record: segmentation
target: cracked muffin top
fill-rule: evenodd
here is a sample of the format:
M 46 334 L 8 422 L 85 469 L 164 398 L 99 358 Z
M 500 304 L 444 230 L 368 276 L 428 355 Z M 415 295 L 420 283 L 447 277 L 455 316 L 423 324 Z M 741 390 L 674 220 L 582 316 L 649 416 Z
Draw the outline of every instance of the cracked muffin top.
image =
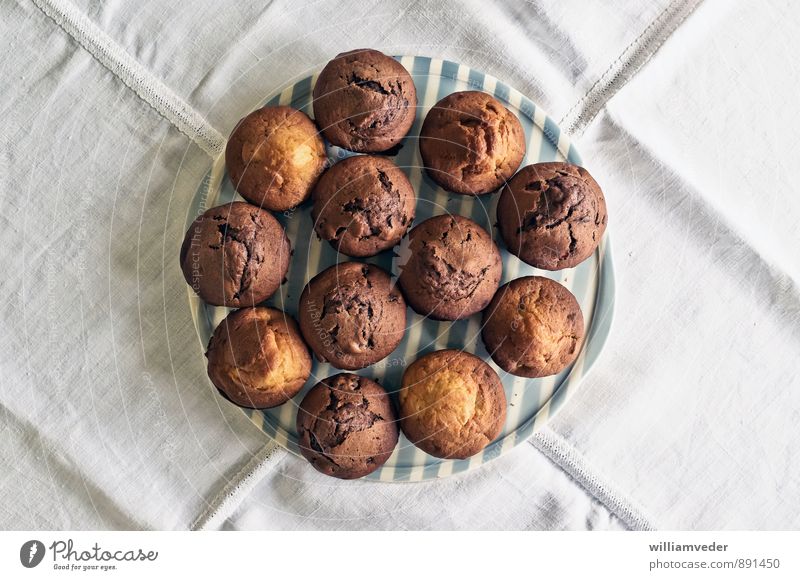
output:
M 472 220 L 458 215 L 443 215 L 428 219 L 412 229 L 409 235 L 408 247 L 401 251 L 401 270 L 399 282 L 408 302 L 416 312 L 437 320 L 456 320 L 468 317 L 486 307 L 500 284 L 502 273 L 502 260 L 498 249 L 488 232 Z
M 555 270 L 574 267 L 592 255 L 602 238 L 607 222 L 607 212 L 604 196 L 598 184 L 584 168 L 564 162 L 549 162 L 526 166 L 517 173 L 503 189 L 498 205 L 497 212 L 499 230 L 510 252 L 534 267 L 549 270 Z
M 324 143 L 313 122 L 302 112 L 287 106 L 266 106 L 249 114 L 238 123 L 229 138 L 225 153 L 226 167 L 236 191 L 253 204 L 274 211 L 283 211 L 297 206 L 308 198 L 326 163 L 326 153 Z
M 402 430 L 415 445 L 431 455 L 442 458 L 463 459 L 478 453 L 500 434 L 506 418 L 506 399 L 502 384 L 496 372 L 486 363 L 477 356 L 462 351 L 450 350 L 440 350 L 421 357 L 408 367 L 402 378 L 402 387 L 398 394 Z
M 301 389 L 311 372 L 311 357 L 294 320 L 280 310 L 264 307 L 242 309 L 231 312 L 214 331 L 206 353 L 208 361 L 207 372 L 213 384 L 230 400 L 240 406 L 251 408 L 267 408 L 279 405 L 290 399 Z
M 340 54 L 326 65 L 319 75 L 313 90 L 313 105 L 315 117 L 320 128 L 330 143 L 356 152 L 383 152 L 397 145 L 407 134 L 415 118 L 417 102 L 415 86 L 410 75 L 398 61 L 376 50 L 360 49 Z
M 557 374 L 576 360 L 584 337 L 584 322 L 582 312 L 575 298 L 569 290 L 559 283 L 544 277 L 530 276 L 516 279 L 500 288 L 489 306 L 484 313 L 482 335 L 483 341 L 494 362 L 504 370 L 514 375 L 533 378 Z
M 211 305 L 234 307 L 253 306 L 269 298 L 280 286 L 288 270 L 291 251 L 290 243 L 282 227 L 270 213 L 245 202 L 234 202 L 209 209 L 195 220 L 187 231 L 182 246 L 180 256 L 181 265 L 186 281 L 203 300 Z
M 382 466 L 389 458 L 398 441 L 398 430 L 395 416 L 389 396 L 381 386 L 368 378 L 348 373 L 342 373 L 324 379 L 310 390 L 301 403 L 297 417 L 298 443 L 302 454 L 317 470 L 328 475 L 344 479 L 352 479 L 365 476 Z
M 496 99 L 485 93 L 477 91 L 465 91 L 451 94 L 438 102 L 426 116 L 420 134 L 420 150 L 425 168 L 432 179 L 447 190 L 461 194 L 480 195 L 493 192 L 503 185 L 516 171 L 523 159 L 526 148 L 524 131 L 517 117 Z
M 349 256 L 360 257 L 372 256 L 397 244 L 410 226 L 414 217 L 416 200 L 413 189 L 407 177 L 393 162 L 383 156 L 357 155 L 343 160 L 325 172 L 320 179 L 312 194 L 313 206 L 311 214 L 317 234 L 339 251 Z
M 398 288 L 393 284 L 389 274 L 377 266 L 355 262 L 348 262 L 332 266 L 316 276 L 306 285 L 300 297 L 298 317 L 302 333 L 306 341 L 320 360 L 340 369 L 351 370 L 363 368 L 384 358 L 396 348 L 404 336 L 406 320 L 406 304 Z

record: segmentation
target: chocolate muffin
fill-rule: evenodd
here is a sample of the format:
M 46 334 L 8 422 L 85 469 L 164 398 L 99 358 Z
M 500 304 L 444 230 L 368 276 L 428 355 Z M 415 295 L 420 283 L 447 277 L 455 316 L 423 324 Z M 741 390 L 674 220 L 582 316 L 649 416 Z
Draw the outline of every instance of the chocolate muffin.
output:
M 238 123 L 228 141 L 226 149 L 226 167 L 231 180 L 238 193 L 257 206 L 276 211 L 283 211 L 298 205 L 308 198 L 326 163 L 325 145 L 313 122 L 302 112 L 287 106 L 266 106 L 249 114 Z
M 372 256 L 397 244 L 410 226 L 414 217 L 416 200 L 412 186 L 403 172 L 387 158 L 374 156 L 358 155 L 343 160 L 324 173 L 317 184 L 312 195 L 313 205 L 311 214 L 317 234 L 339 251 L 349 256 L 360 257 Z
M 234 202 L 209 209 L 195 220 L 186 233 L 182 246 L 180 256 L 181 265 L 186 281 L 205 302 L 213 305 L 233 307 L 252 306 L 269 298 L 280 286 L 288 269 L 291 250 L 290 244 L 283 228 L 270 213 L 245 202 Z
M 342 373 L 324 379 L 310 390 L 301 403 L 297 417 L 298 443 L 302 454 L 317 470 L 327 475 L 344 479 L 353 479 L 368 475 L 383 465 L 391 455 L 398 441 L 398 431 L 395 416 L 389 396 L 381 386 L 368 378 L 348 373 Z
M 604 196 L 598 184 L 584 168 L 565 162 L 549 162 L 526 166 L 517 173 L 503 189 L 498 203 L 497 214 L 499 230 L 510 252 L 532 266 L 548 270 L 557 270 L 574 267 L 592 255 L 599 243 L 606 228 L 607 214 Z
M 376 266 L 354 262 L 333 265 L 313 278 L 304 289 L 299 300 L 299 321 L 301 330 L 305 339 L 319 359 L 328 362 L 337 368 L 348 370 L 359 369 L 375 363 L 384 358 L 396 348 L 401 341 L 405 331 L 406 307 L 402 294 L 393 284 L 388 273 Z
M 425 168 L 432 179 L 447 190 L 461 194 L 480 195 L 495 191 L 513 175 L 524 157 L 526 148 L 524 131 L 517 117 L 492 96 L 478 91 L 465 91 L 451 94 L 438 102 L 426 116 L 420 134 L 420 150 Z
M 429 454 L 440 458 L 463 459 L 478 453 L 500 434 L 506 418 L 506 397 L 501 381 L 493 369 L 477 356 L 462 351 L 450 350 L 440 350 L 417 359 L 405 372 L 402 379 L 402 388 L 398 394 L 402 429 L 410 441 Z
M 206 354 L 208 361 L 208 374 L 213 384 L 230 400 L 240 406 L 251 408 L 268 408 L 282 404 L 300 391 L 311 372 L 311 357 L 294 320 L 280 310 L 264 307 L 253 307 L 233 311 L 221 322 L 212 335 Z
M 414 83 L 406 69 L 396 60 L 375 50 L 360 49 L 340 54 L 326 65 L 319 75 L 313 90 L 314 115 L 322 131 L 330 143 L 358 152 L 379 152 L 388 150 L 398 144 L 408 132 L 415 118 L 417 101 Z
M 489 233 L 472 220 L 458 215 L 443 215 L 428 219 L 412 229 L 409 235 L 409 245 L 400 256 L 407 261 L 401 267 L 399 282 L 408 302 L 416 312 L 437 320 L 456 320 L 468 317 L 486 307 L 500 284 L 502 273 L 502 262 L 500 254 Z
M 584 338 L 584 323 L 581 310 L 575 298 L 567 288 L 557 282 L 541 277 L 531 276 L 516 279 L 500 288 L 484 314 L 482 334 L 483 342 L 495 363 L 510 374 L 526 377 L 542 377 L 559 373 L 577 358 Z

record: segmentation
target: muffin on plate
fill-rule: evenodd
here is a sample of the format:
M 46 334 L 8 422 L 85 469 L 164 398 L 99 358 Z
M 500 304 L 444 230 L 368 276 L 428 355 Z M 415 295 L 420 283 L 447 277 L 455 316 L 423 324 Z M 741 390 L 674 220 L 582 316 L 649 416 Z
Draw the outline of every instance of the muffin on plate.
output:
M 506 396 L 501 382 L 495 371 L 479 357 L 462 351 L 450 350 L 440 350 L 421 357 L 407 368 L 402 379 L 402 387 L 399 394 L 401 428 L 409 440 L 429 454 L 440 458 L 463 459 L 478 453 L 499 435 L 505 422 L 506 412 Z
M 237 192 L 253 204 L 274 211 L 283 211 L 297 206 L 308 198 L 326 163 L 325 145 L 314 124 L 305 113 L 287 106 L 266 106 L 251 113 L 239 121 L 229 138 L 225 152 L 226 166 L 230 178 Z
M 318 125 L 330 143 L 356 152 L 382 152 L 396 146 L 407 134 L 415 118 L 417 101 L 415 86 L 409 73 L 398 61 L 376 50 L 359 49 L 340 54 L 327 64 L 320 74 L 313 90 L 313 108 Z
M 195 220 L 186 232 L 180 254 L 180 262 L 185 279 L 202 300 L 212 305 L 234 307 L 253 306 L 269 298 L 280 286 L 288 270 L 291 251 L 290 243 L 283 228 L 270 213 L 250 204 L 242 202 L 234 202 L 209 209 Z
M 299 301 L 299 323 L 303 336 L 320 361 L 328 362 L 338 369 L 352 370 L 363 368 L 382 360 L 399 345 L 405 333 L 406 313 L 406 304 L 399 290 L 392 282 L 389 274 L 377 266 L 355 262 L 348 262 L 331 266 L 313 278 L 305 287 Z
M 372 256 L 397 244 L 410 226 L 414 217 L 416 200 L 412 186 L 405 174 L 388 158 L 369 155 L 358 155 L 344 159 L 326 171 L 319 180 L 312 194 L 313 206 L 311 214 L 316 233 L 343 254 L 354 257 Z
M 549 162 L 530 165 L 520 170 L 502 190 L 497 209 L 497 216 L 500 233 L 510 252 L 534 267 L 549 270 L 557 270 L 574 267 L 592 255 L 600 242 L 606 227 L 607 213 L 603 192 L 587 170 L 576 165 L 564 162 Z
M 451 94 L 439 101 L 427 114 L 420 133 L 420 150 L 425 168 L 429 176 L 445 189 L 457 193 L 471 195 L 483 195 L 497 190 L 514 174 L 524 157 L 526 148 L 524 131 L 518 118 L 491 95 L 477 91 L 465 91 Z
M 409 235 L 408 247 L 403 249 L 400 254 L 401 270 L 399 282 L 408 303 L 420 314 L 438 320 L 456 320 L 468 317 L 486 307 L 500 284 L 502 273 L 502 260 L 498 249 L 488 232 L 472 220 L 458 215 L 442 215 L 426 220 L 412 229 Z
M 239 406 L 258 409 L 273 407 L 284 403 L 300 391 L 311 372 L 311 357 L 294 320 L 282 311 L 264 306 L 237 310 L 230 313 L 214 331 L 206 353 L 208 364 L 207 370 L 212 383 L 230 400 Z
M 509 373 L 525 377 L 541 377 L 557 374 L 577 359 L 584 337 L 584 320 L 579 304 L 570 291 L 559 283 L 544 277 L 530 276 L 516 279 L 501 287 L 484 313 L 483 320 L 482 338 L 487 350 L 496 364 Z
M 307 393 L 298 409 L 297 420 L 298 442 L 302 455 L 319 471 L 327 475 L 344 479 L 352 479 L 365 476 L 382 466 L 391 455 L 398 441 L 398 429 L 393 408 L 388 393 L 373 380 L 350 373 L 341 373 L 322 380 Z

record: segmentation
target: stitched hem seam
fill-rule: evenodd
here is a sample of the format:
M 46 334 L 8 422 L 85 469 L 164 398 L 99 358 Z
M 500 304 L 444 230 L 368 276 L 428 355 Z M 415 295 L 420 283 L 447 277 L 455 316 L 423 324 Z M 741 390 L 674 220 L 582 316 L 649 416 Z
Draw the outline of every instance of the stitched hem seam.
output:
M 284 449 L 271 441 L 260 450 L 230 481 L 216 496 L 190 527 L 191 531 L 219 529 L 226 519 L 231 516 L 245 498 L 253 489 L 275 466 L 286 453 Z
M 652 518 L 646 515 L 641 508 L 636 505 L 617 489 L 597 475 L 595 469 L 589 466 L 584 457 L 570 444 L 562 437 L 550 429 L 546 428 L 533 435 L 529 442 L 555 464 L 564 471 L 589 494 L 608 509 L 612 514 L 618 518 L 631 530 L 644 531 L 656 529 L 652 523 Z
M 579 136 L 604 106 L 654 55 L 672 34 L 700 4 L 702 0 L 674 0 L 627 47 L 589 89 L 580 100 L 575 103 L 559 122 L 560 127 L 573 137 Z
M 107 69 L 157 112 L 194 142 L 204 151 L 214 159 L 224 150 L 226 139 L 203 118 L 200 114 L 180 98 L 168 87 L 148 71 L 122 47 L 67 0 L 33 0 L 34 4 Z

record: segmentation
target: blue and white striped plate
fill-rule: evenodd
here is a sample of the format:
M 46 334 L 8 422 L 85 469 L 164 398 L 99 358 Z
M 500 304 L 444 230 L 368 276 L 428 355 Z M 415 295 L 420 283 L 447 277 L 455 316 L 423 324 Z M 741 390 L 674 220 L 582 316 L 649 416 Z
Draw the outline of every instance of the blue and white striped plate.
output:
M 428 320 L 408 310 L 408 330 L 400 346 L 383 361 L 358 373 L 377 379 L 390 391 L 398 389 L 404 369 L 420 355 L 443 348 L 463 349 L 476 354 L 491 364 L 503 381 L 509 406 L 504 431 L 484 451 L 466 460 L 442 460 L 423 453 L 401 435 L 399 445 L 386 464 L 368 477 L 379 481 L 420 481 L 467 471 L 495 458 L 527 439 L 562 407 L 597 358 L 608 336 L 614 305 L 614 275 L 607 233 L 595 254 L 576 268 L 557 272 L 542 272 L 525 264 L 505 250 L 501 241 L 497 241 L 503 257 L 503 283 L 524 275 L 539 274 L 559 281 L 574 293 L 585 316 L 588 338 L 576 363 L 557 376 L 534 380 L 511 376 L 492 363 L 480 339 L 480 314 L 453 323 Z M 523 164 L 564 159 L 580 164 L 580 156 L 556 124 L 528 98 L 492 77 L 452 62 L 422 57 L 406 56 L 397 58 L 413 76 L 419 99 L 416 121 L 394 160 L 407 173 L 418 197 L 415 224 L 440 213 L 453 213 L 468 216 L 493 233 L 497 194 L 475 198 L 444 192 L 423 171 L 417 140 L 426 112 L 445 95 L 462 90 L 481 90 L 494 95 L 519 117 L 527 137 L 527 153 Z M 318 240 L 313 230 L 309 203 L 277 217 L 286 229 L 294 251 L 287 282 L 268 303 L 296 317 L 299 295 L 309 279 L 337 261 L 337 253 L 325 242 Z M 295 425 L 296 410 L 306 391 L 321 379 L 339 372 L 328 364 L 314 362 L 312 377 L 294 399 L 277 408 L 262 411 L 244 410 L 258 427 L 292 452 L 298 453 Z M 205 209 L 239 198 L 226 174 L 222 155 L 197 189 L 186 219 L 186 228 Z M 228 309 L 206 305 L 188 288 L 189 302 L 201 344 L 204 350 L 215 327 L 225 316 Z M 265 104 L 288 104 L 313 116 L 311 93 L 316 74 L 289 87 L 267 100 Z M 367 260 L 397 274 L 397 257 L 388 251 Z M 334 162 L 352 153 L 329 145 L 328 156 Z

